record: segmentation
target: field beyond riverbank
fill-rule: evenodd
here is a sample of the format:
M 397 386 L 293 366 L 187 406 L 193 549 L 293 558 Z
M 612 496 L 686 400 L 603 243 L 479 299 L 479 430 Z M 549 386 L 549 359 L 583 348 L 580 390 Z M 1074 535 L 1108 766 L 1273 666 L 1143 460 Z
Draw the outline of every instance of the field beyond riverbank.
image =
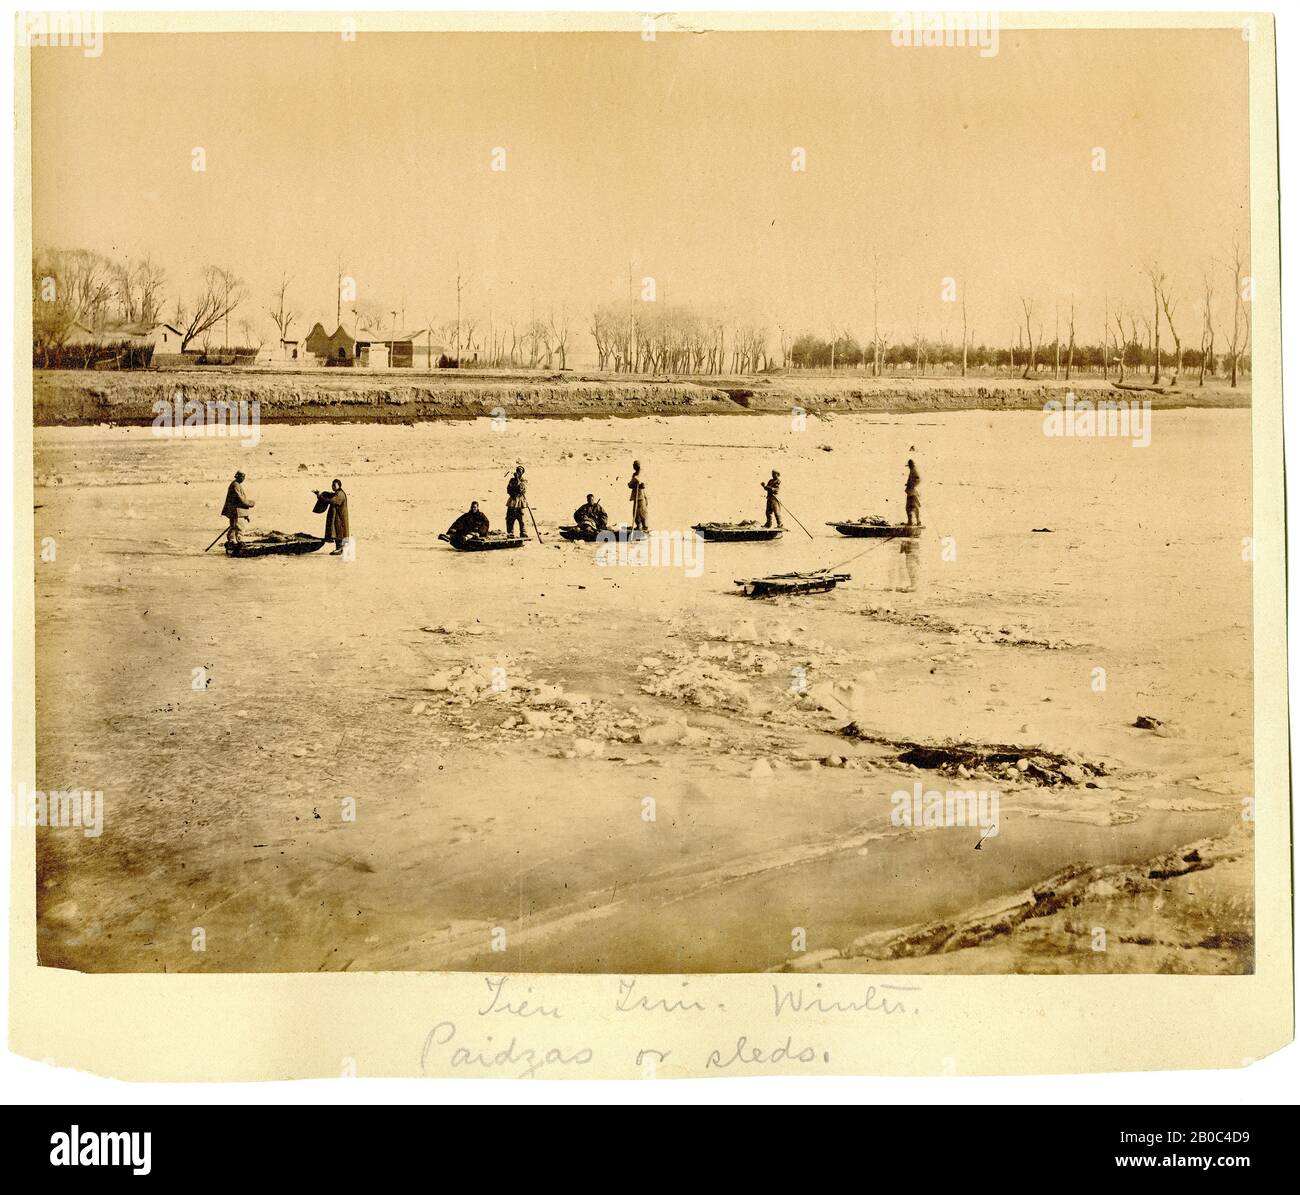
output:
M 407 423 L 492 416 L 499 411 L 518 417 L 582 417 L 775 413 L 799 407 L 811 412 L 914 413 L 932 411 L 1041 409 L 1045 401 L 1073 392 L 1091 397 L 1150 398 L 1154 409 L 1250 406 L 1250 386 L 1244 380 L 1236 390 L 1219 381 L 1200 387 L 1192 377 L 1176 394 L 1119 392 L 1104 377 L 1082 376 L 1066 381 L 1044 376 L 1034 380 L 990 375 L 874 378 L 860 373 L 790 373 L 727 377 L 639 377 L 582 371 L 447 371 L 214 368 L 168 371 L 34 371 L 34 422 L 35 426 L 148 425 L 155 419 L 155 402 L 173 400 L 179 391 L 189 401 L 259 402 L 259 419 L 265 423 Z

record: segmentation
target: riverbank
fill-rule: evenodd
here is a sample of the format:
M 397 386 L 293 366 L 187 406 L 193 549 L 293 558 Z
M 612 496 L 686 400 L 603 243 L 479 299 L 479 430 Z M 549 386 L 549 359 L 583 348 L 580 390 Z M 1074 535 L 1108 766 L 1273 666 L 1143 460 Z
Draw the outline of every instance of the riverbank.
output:
M 36 426 L 120 425 L 147 426 L 156 419 L 155 402 L 172 402 L 178 393 L 195 402 L 258 402 L 261 423 L 412 423 L 498 416 L 538 418 L 775 413 L 800 408 L 811 413 L 905 413 L 970 410 L 1041 410 L 1047 400 L 1070 393 L 1093 398 L 1150 399 L 1153 409 L 1249 407 L 1249 382 L 1234 390 L 1220 383 L 1199 387 L 1192 377 L 1177 394 L 1119 391 L 1105 379 L 1091 376 L 1062 380 L 982 376 L 873 378 L 859 373 L 727 377 L 637 378 L 582 371 L 438 372 L 232 368 L 126 372 L 34 370 L 34 422 Z
M 782 970 L 824 972 L 936 974 L 1101 974 L 1134 973 L 1189 974 L 1248 974 L 1254 970 L 1254 846 L 1250 823 L 1243 821 L 1224 834 L 1183 846 L 1137 864 L 1105 866 L 1073 865 L 1028 888 L 998 898 L 952 917 L 862 936 L 842 949 L 791 961 Z

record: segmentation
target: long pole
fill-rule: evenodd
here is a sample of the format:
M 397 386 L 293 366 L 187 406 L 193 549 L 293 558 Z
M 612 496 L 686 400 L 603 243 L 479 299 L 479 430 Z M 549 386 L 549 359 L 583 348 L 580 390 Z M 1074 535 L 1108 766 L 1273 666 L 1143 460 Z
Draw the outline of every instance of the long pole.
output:
M 805 533 L 811 539 L 815 538 L 807 529 L 788 508 L 782 500 L 775 498 L 777 503 Z
M 543 542 L 532 509 L 526 498 L 525 499 L 525 505 L 529 512 L 531 521 L 532 521 L 537 539 L 539 543 Z

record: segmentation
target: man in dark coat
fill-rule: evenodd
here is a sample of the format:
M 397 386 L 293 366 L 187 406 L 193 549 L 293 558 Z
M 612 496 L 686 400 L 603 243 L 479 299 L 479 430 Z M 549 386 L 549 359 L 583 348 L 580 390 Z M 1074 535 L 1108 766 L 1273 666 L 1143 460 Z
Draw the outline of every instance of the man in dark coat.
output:
M 592 530 L 599 532 L 608 529 L 608 518 L 600 502 L 596 500 L 592 494 L 587 494 L 586 502 L 574 511 L 574 523 L 581 527 L 589 525 Z
M 773 470 L 769 481 L 760 484 L 767 494 L 765 527 L 771 528 L 775 520 L 775 526 L 779 528 L 783 527 L 778 496 L 780 485 L 780 475 L 778 471 Z
M 325 509 L 326 517 L 324 538 L 327 542 L 332 539 L 335 543 L 335 548 L 329 555 L 343 555 L 343 541 L 350 537 L 347 497 L 338 478 L 332 481 L 332 491 L 317 491 L 317 510 Z
M 489 530 L 489 521 L 486 515 L 480 511 L 478 501 L 472 501 L 469 510 L 458 517 L 449 528 L 445 535 L 448 540 L 455 540 L 470 534 L 483 535 L 487 534 Z
M 246 475 L 238 470 L 228 488 L 221 514 L 230 521 L 226 537 L 227 543 L 238 543 L 240 538 L 238 523 L 240 518 L 248 519 L 248 515 L 242 515 L 240 511 L 251 508 L 256 504 L 244 494 L 242 486 Z
M 913 460 L 909 458 L 907 462 L 908 474 L 905 486 L 906 504 L 906 517 L 908 526 L 921 524 L 921 516 L 919 494 L 919 486 L 921 479 Z
M 515 471 L 508 483 L 507 490 L 508 495 L 506 507 L 506 535 L 511 537 L 516 521 L 518 526 L 518 535 L 525 536 L 523 513 L 526 508 L 526 482 L 524 478 L 524 467 L 521 465 L 516 467 Z

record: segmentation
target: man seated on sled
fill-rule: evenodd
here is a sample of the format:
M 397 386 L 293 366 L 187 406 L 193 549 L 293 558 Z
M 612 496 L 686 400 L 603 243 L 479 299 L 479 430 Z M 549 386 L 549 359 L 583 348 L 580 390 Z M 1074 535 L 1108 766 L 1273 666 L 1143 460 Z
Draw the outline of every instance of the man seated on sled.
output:
M 473 534 L 484 535 L 489 532 L 489 521 L 487 516 L 480 511 L 478 502 L 473 500 L 469 510 L 458 517 L 449 528 L 446 534 L 446 539 L 453 540 Z
M 606 530 L 608 526 L 608 518 L 599 501 L 595 500 L 593 494 L 587 494 L 585 503 L 575 510 L 573 515 L 575 524 L 580 528 L 597 532 Z

